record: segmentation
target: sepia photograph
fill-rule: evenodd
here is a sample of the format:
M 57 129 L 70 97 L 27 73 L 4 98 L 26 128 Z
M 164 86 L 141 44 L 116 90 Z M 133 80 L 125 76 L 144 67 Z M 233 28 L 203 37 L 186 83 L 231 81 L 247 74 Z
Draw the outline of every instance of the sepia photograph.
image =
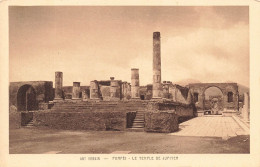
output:
M 221 2 L 208 4 L 185 2 L 159 3 L 155 1 L 150 3 L 97 2 L 73 3 L 55 1 L 56 3 L 11 2 L 1 2 L 0 9 L 0 27 L 2 39 L 0 47 L 1 51 L 1 80 L 0 91 L 3 96 L 0 101 L 1 115 L 0 166 L 9 167 L 37 166 L 41 167 L 56 166 L 174 166 L 182 167 L 199 166 L 260 166 L 258 146 L 259 146 L 258 101 L 260 94 L 260 69 L 257 56 L 260 52 L 257 46 L 259 34 L 257 16 L 260 3 L 255 0 L 251 3 L 227 3 Z
M 249 6 L 194 7 L 128 6 L 97 7 L 93 6 L 57 6 L 53 7 L 9 6 L 9 76 L 10 81 L 9 90 L 9 148 L 10 154 L 111 154 L 115 153 L 130 154 L 154 154 L 195 153 L 199 154 L 216 153 L 250 153 L 250 137 L 249 50 Z

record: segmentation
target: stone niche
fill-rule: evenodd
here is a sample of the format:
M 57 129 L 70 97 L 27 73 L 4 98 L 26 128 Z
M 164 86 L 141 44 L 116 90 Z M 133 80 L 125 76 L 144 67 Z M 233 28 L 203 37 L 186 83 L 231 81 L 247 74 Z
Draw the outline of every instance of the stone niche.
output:
M 177 131 L 179 128 L 178 120 L 178 116 L 174 111 L 170 110 L 168 111 L 158 111 L 146 112 L 145 115 L 145 131 L 150 132 L 154 132 L 169 133 Z

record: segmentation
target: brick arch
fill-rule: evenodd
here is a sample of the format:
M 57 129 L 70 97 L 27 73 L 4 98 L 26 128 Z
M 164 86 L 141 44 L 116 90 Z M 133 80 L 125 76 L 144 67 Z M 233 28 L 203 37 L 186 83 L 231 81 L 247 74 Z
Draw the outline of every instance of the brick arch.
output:
M 208 88 L 212 87 L 216 87 L 220 89 L 223 95 L 223 99 L 224 103 L 223 106 L 224 108 L 238 110 L 238 87 L 237 83 L 196 83 L 192 84 L 189 84 L 189 87 L 192 93 L 194 94 L 194 92 L 198 93 L 198 102 L 196 105 L 197 108 L 201 110 L 205 109 L 204 108 L 205 92 Z M 232 92 L 233 94 L 234 101 L 232 102 L 228 102 L 227 98 L 228 94 L 228 92 Z
M 207 85 L 209 86 L 204 87 L 202 95 L 203 97 L 203 108 L 204 110 L 207 109 L 206 106 L 206 99 L 205 94 L 207 89 L 208 90 L 210 88 L 216 88 L 220 90 L 222 95 L 222 101 L 218 101 L 219 105 L 220 103 L 219 108 L 220 110 L 218 111 L 223 110 L 224 106 L 224 99 L 226 98 L 223 98 L 227 95 L 224 94 L 225 90 L 225 89 L 220 86 L 211 85 Z
M 203 92 L 202 95 L 205 96 L 205 91 L 210 88 L 214 87 L 218 88 L 222 93 L 224 97 L 224 95 L 225 89 L 220 86 L 216 85 L 208 85 L 204 87 L 202 91 Z
M 17 111 L 29 111 L 37 109 L 37 102 L 36 97 L 37 95 L 35 89 L 32 85 L 27 84 L 23 84 L 25 85 L 20 86 L 17 92 Z

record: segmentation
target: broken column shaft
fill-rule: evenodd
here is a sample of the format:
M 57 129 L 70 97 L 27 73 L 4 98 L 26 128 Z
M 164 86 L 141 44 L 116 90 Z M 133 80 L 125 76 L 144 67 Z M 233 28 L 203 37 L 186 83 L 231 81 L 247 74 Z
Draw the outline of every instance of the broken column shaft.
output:
M 63 82 L 63 73 L 61 72 L 55 72 L 55 96 L 54 100 L 62 100 L 63 98 L 63 92 L 62 94 L 63 90 L 62 92 Z
M 99 96 L 98 83 L 95 79 L 94 81 L 91 81 L 90 84 L 90 99 L 99 99 Z
M 114 80 L 114 77 L 110 77 L 111 81 L 110 82 L 110 94 L 111 100 L 120 100 L 120 82 L 118 80 Z
M 134 98 L 140 98 L 139 95 L 139 69 L 134 68 L 132 69 L 131 70 L 131 96 L 132 100 Z
M 161 56 L 160 39 L 160 32 L 154 32 L 153 35 L 153 98 L 161 98 L 162 91 L 161 78 Z
M 72 97 L 72 99 L 79 99 L 80 97 L 80 82 L 73 82 Z

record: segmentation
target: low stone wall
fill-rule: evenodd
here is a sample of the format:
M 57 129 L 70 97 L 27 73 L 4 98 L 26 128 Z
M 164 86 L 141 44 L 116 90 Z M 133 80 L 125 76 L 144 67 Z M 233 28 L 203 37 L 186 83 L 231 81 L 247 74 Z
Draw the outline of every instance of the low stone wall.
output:
M 172 111 L 160 111 L 158 112 L 146 112 L 145 115 L 145 131 L 150 132 L 159 132 L 168 133 L 177 131 L 179 127 L 178 120 L 178 115 L 176 114 Z
M 34 112 L 34 126 L 45 126 L 51 128 L 59 129 L 76 130 L 125 130 L 127 124 L 126 121 L 126 113 L 121 111 L 115 111 L 111 112 L 103 111 L 95 111 L 73 112 L 55 112 L 48 110 L 50 111 L 42 111 Z
M 238 111 L 234 110 L 228 110 L 224 109 L 224 111 L 222 113 L 223 116 L 227 117 L 231 117 L 233 115 L 237 115 Z

